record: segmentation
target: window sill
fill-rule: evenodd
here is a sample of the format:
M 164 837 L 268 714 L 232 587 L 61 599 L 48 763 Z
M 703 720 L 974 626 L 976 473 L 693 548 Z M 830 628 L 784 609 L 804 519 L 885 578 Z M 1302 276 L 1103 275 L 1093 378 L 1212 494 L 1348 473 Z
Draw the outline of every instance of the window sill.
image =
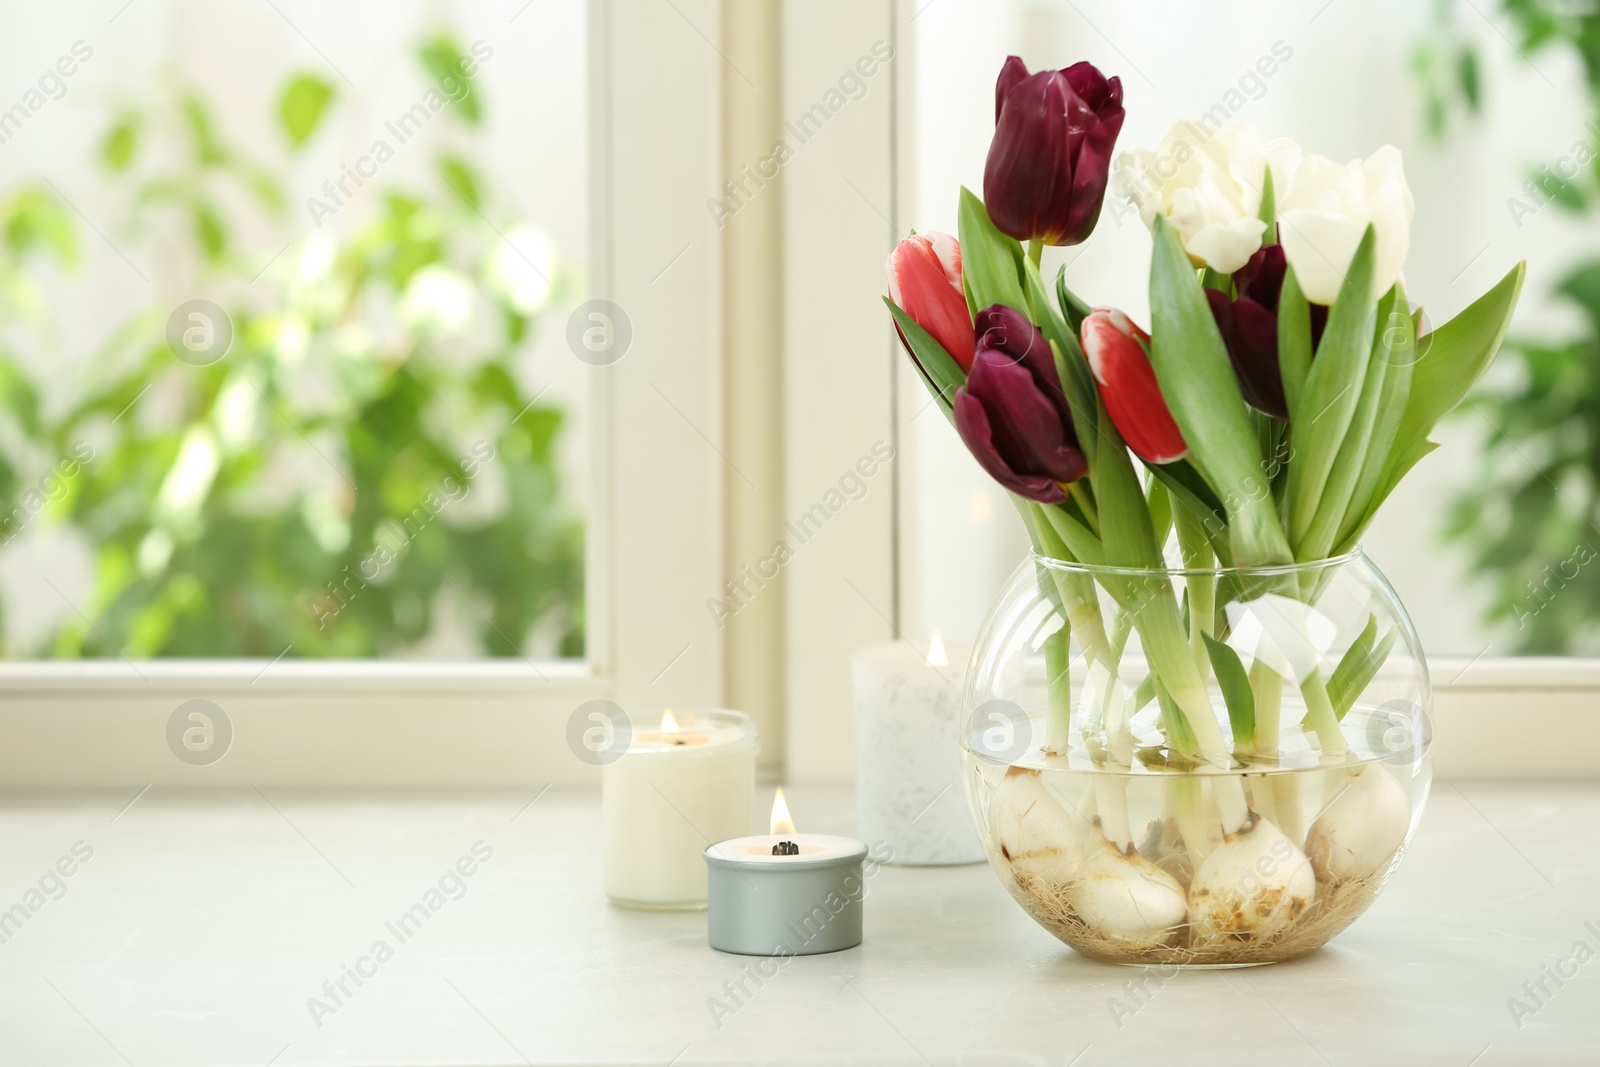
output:
M 1374 909 L 1328 947 L 1298 962 L 1244 972 L 1196 972 L 1146 984 L 1142 1005 L 1127 1000 L 1126 980 L 1140 972 L 1096 964 L 1071 952 L 1034 925 L 1011 901 L 987 866 L 880 869 L 868 884 L 865 944 L 846 953 L 791 959 L 759 987 L 747 978 L 757 960 L 710 951 L 702 913 L 648 914 L 613 909 L 602 899 L 598 796 L 591 790 L 360 795 L 247 790 L 205 795 L 157 789 L 145 794 L 7 795 L 0 799 L 0 839 L 7 842 L 0 907 L 7 907 L 78 840 L 93 849 L 60 898 L 42 905 L 0 949 L 8 1060 L 45 1065 L 86 1062 L 417 1063 L 936 1063 L 1034 1059 L 1065 1063 L 1090 1045 L 1095 1063 L 1146 1062 L 1174 1035 L 1214 1035 L 1185 1045 L 1185 1062 L 1471 1062 L 1490 1045 L 1498 1058 L 1578 1061 L 1590 1052 L 1600 989 L 1570 980 L 1519 1030 L 1504 1004 L 1580 939 L 1594 945 L 1592 902 L 1600 896 L 1600 786 L 1577 784 L 1466 783 L 1437 788 L 1406 862 Z M 403 943 L 387 928 L 480 841 L 474 874 Z M 850 832 L 849 791 L 797 788 L 789 801 L 806 830 Z M 359 964 L 371 974 L 333 1001 L 323 987 Z M 366 960 L 380 939 L 394 951 L 382 965 Z M 1113 998 L 1129 1001 L 1137 1017 L 1112 1015 Z M 743 980 L 749 995 L 734 1000 L 728 984 Z M 1244 1010 L 1250 1023 L 1215 1030 Z M 334 1009 L 312 1014 L 311 997 Z
M 282 692 L 300 690 L 379 693 L 520 691 L 591 687 L 597 674 L 587 662 L 578 659 L 537 661 L 503 659 L 471 661 L 315 660 L 282 658 L 276 661 L 213 659 L 33 661 L 0 663 L 0 695 L 42 694 L 133 693 L 145 690 Z

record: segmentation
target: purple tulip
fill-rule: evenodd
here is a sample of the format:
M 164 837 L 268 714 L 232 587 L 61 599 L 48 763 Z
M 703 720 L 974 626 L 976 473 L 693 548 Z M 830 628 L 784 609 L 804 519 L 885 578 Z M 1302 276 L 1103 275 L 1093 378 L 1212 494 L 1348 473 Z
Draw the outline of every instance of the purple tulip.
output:
M 1037 239 L 1051 245 L 1071 245 L 1083 242 L 1095 228 L 1106 189 L 1112 151 L 1124 118 L 1120 79 L 1107 77 L 1086 61 L 1062 70 L 1047 70 L 1030 75 L 1019 56 L 1007 58 L 996 84 L 996 127 L 984 173 L 984 198 L 989 215 L 999 230 L 1020 241 Z
M 954 423 L 964 442 L 985 471 L 1008 490 L 1041 503 L 1060 503 L 1067 498 L 1063 487 L 1088 472 L 1049 346 L 1043 334 L 1022 313 L 1001 304 L 980 311 L 975 319 L 977 351 L 965 385 L 956 391 L 953 406 Z
M 1233 275 L 1238 297 L 1231 301 L 1225 293 L 1209 288 L 1204 291 L 1232 362 L 1245 400 L 1253 407 L 1274 418 L 1285 421 L 1289 418 L 1278 357 L 1277 311 L 1287 263 L 1281 244 L 1264 245 Z M 1310 305 L 1314 347 L 1326 321 L 1327 309 L 1319 305 Z

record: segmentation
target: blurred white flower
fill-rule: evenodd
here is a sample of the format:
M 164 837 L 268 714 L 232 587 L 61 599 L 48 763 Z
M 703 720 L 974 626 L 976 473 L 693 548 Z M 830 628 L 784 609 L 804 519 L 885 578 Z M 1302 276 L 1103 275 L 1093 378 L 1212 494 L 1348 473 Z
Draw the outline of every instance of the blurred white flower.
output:
M 202 426 L 194 426 L 187 431 L 180 445 L 178 453 L 158 492 L 157 499 L 157 512 L 164 526 L 181 530 L 194 525 L 198 520 L 201 506 L 219 468 L 219 453 L 210 430 Z
M 154 577 L 164 568 L 170 559 L 174 549 L 174 543 L 170 535 L 162 529 L 152 529 L 141 539 L 137 552 L 137 560 L 140 571 L 145 577 Z
M 1258 218 L 1265 174 L 1270 165 L 1278 203 L 1302 157 L 1299 147 L 1290 140 L 1278 140 L 1264 146 L 1248 126 L 1233 120 L 1211 133 L 1185 120 L 1173 126 L 1157 151 L 1139 149 L 1119 155 L 1114 166 L 1117 191 L 1135 204 L 1148 227 L 1159 214 L 1167 217 L 1193 263 L 1225 273 L 1237 271 L 1260 246 L 1266 225 Z
M 305 354 L 309 340 L 309 327 L 304 318 L 298 315 L 286 314 L 280 320 L 276 344 L 276 349 L 280 358 L 286 363 L 297 363 Z
M 334 493 L 327 491 L 310 491 L 301 499 L 301 516 L 307 527 L 325 552 L 335 556 L 348 546 L 350 539 L 350 527 L 348 519 L 341 511 Z
M 334 346 L 337 353 L 345 357 L 354 358 L 369 356 L 376 345 L 376 339 L 371 329 L 361 322 L 351 322 L 340 327 L 336 332 L 334 338 Z
M 1368 224 L 1376 227 L 1376 294 L 1385 294 L 1399 277 L 1409 246 L 1409 228 L 1414 212 L 1414 201 L 1405 179 L 1400 150 L 1386 144 L 1363 161 L 1357 160 L 1341 166 L 1321 156 L 1306 156 L 1285 193 L 1277 197 L 1281 239 L 1286 257 L 1309 301 L 1331 306 Z
M 332 266 L 336 250 L 336 245 L 332 237 L 328 233 L 317 232 L 308 237 L 301 249 L 298 259 L 297 272 L 299 280 L 303 282 L 316 281 L 325 275 Z
M 236 452 L 247 443 L 253 431 L 260 397 L 252 377 L 245 374 L 237 374 L 230 378 L 219 393 L 213 411 L 213 420 L 219 441 L 225 451 L 231 453 Z
M 503 295 L 510 305 L 524 315 L 533 313 L 541 307 L 548 296 L 554 271 L 554 247 L 545 234 L 527 225 L 518 225 L 507 232 L 505 239 L 495 246 L 488 264 L 487 280 L 491 287 Z
M 399 309 L 401 320 L 409 327 L 433 333 L 450 333 L 462 330 L 472 319 L 474 289 L 469 280 L 454 270 L 436 263 L 424 267 L 416 272 L 407 284 Z

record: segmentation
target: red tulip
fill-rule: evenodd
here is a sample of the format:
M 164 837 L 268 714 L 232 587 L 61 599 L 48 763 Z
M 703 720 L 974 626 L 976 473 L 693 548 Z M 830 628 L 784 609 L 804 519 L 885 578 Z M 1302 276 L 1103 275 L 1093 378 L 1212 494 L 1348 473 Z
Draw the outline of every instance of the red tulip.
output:
M 1030 75 L 1020 57 L 1007 58 L 996 84 L 996 127 L 984 173 L 984 203 L 997 229 L 1020 241 L 1036 239 L 1051 245 L 1073 245 L 1086 240 L 1096 224 L 1106 189 L 1112 151 L 1124 118 L 1120 79 L 1109 78 L 1085 61 L 1062 70 L 1047 70 Z
M 1116 309 L 1095 309 L 1081 324 L 1081 343 L 1112 423 L 1135 454 L 1148 463 L 1169 463 L 1185 455 L 1188 448 L 1161 393 L 1157 379 L 1144 346 L 1149 344 L 1149 335 Z
M 889 256 L 886 265 L 890 298 L 909 316 L 932 335 L 965 372 L 971 369 L 975 348 L 973 323 L 964 297 L 960 248 L 955 238 L 943 233 L 929 232 L 903 239 Z

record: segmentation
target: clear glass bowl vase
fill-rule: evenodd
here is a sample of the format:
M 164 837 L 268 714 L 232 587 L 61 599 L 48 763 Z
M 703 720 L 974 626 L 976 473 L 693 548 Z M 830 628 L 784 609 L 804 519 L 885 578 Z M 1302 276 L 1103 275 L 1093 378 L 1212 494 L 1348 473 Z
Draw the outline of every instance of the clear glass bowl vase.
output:
M 1018 903 L 1054 936 L 1093 958 L 1120 963 L 1231 966 L 1277 962 L 1317 949 L 1369 908 L 1400 861 L 1425 803 L 1431 778 L 1430 689 L 1426 665 L 1410 619 L 1382 573 L 1359 550 L 1325 561 L 1284 567 L 1138 570 L 1088 566 L 1033 555 L 1013 574 L 982 628 L 967 675 L 962 751 L 967 799 L 991 865 Z

